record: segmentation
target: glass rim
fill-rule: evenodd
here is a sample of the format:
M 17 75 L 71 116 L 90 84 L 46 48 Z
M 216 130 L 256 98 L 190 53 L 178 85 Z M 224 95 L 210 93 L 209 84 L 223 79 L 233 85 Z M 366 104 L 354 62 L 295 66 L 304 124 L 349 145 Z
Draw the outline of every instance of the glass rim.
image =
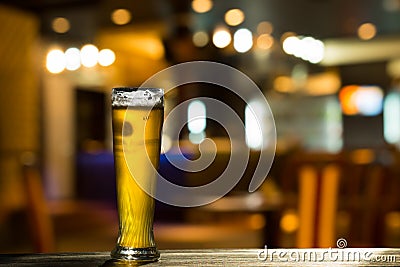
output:
M 112 89 L 113 93 L 114 91 L 123 92 L 124 92 L 143 91 L 148 90 L 152 92 L 159 92 L 164 93 L 164 91 L 162 88 L 154 87 L 145 87 L 125 86 L 121 86 L 119 87 L 113 87 Z

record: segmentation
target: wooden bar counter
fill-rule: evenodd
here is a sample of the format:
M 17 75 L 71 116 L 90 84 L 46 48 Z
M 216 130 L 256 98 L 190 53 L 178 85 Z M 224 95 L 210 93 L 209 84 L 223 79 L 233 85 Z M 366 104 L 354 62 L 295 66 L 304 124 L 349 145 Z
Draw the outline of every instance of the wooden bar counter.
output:
M 159 261 L 142 265 L 149 266 L 400 266 L 400 249 L 370 248 L 351 248 L 303 249 L 239 249 L 175 250 L 161 250 L 161 256 Z M 140 266 L 141 264 L 130 262 L 112 261 L 108 252 L 94 252 L 92 253 L 68 253 L 46 254 L 6 254 L 0 255 L 0 266 L 84 266 L 88 267 L 95 266 Z

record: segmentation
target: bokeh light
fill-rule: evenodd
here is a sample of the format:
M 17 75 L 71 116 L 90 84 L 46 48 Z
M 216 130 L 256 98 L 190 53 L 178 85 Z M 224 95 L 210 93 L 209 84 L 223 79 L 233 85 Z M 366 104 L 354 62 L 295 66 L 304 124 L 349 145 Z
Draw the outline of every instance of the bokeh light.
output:
M 265 50 L 267 50 L 271 48 L 273 46 L 274 40 L 272 36 L 268 34 L 261 34 L 261 35 L 257 37 L 257 41 L 256 43 L 258 48 Z
M 203 31 L 197 31 L 199 32 L 195 32 L 192 37 L 192 40 L 195 46 L 199 47 L 203 47 L 207 45 L 209 41 L 209 37 L 207 33 Z
M 315 39 L 311 37 L 307 37 L 302 40 L 304 44 L 303 46 L 305 50 L 304 54 L 301 58 L 308 61 L 312 63 L 319 63 L 324 57 L 324 44 L 322 41 Z
M 49 72 L 55 74 L 60 73 L 64 70 L 66 66 L 66 62 L 65 55 L 63 51 L 59 49 L 53 49 L 49 51 L 46 57 L 46 67 Z
M 72 47 L 70 48 L 69 48 L 65 51 L 66 65 L 66 69 L 72 71 L 79 69 L 81 65 L 80 52 L 80 51 L 78 48 Z
M 374 24 L 370 23 L 365 23 L 361 25 L 360 25 L 357 31 L 358 37 L 363 40 L 369 40 L 375 37 L 377 32 L 376 26 Z
M 383 116 L 384 124 L 383 122 L 384 130 L 384 136 L 386 141 L 391 144 L 400 144 L 400 122 L 399 124 L 400 118 L 400 92 L 390 92 L 386 97 L 384 103 L 384 109 Z
M 199 144 L 203 142 L 206 137 L 206 135 L 204 131 L 203 131 L 199 133 L 196 133 L 190 132 L 188 138 L 189 136 L 189 141 L 194 144 Z
M 81 62 L 83 66 L 88 67 L 88 68 L 93 67 L 97 64 L 98 60 L 98 54 L 99 52 L 97 47 L 91 44 L 87 44 L 81 48 L 80 55 L 81 53 Z
M 232 38 L 230 33 L 227 29 L 223 28 L 217 28 L 214 33 L 213 36 L 213 43 L 216 47 L 221 48 L 227 47 L 231 42 Z
M 307 37 L 289 36 L 283 40 L 282 49 L 283 47 L 284 52 L 290 55 L 294 55 L 294 56 L 310 62 L 315 64 L 320 62 L 323 60 L 325 52 L 325 46 L 323 42 L 312 37 Z
M 205 13 L 211 10 L 213 6 L 213 2 L 210 0 L 193 0 L 191 5 L 193 10 L 198 13 Z
M 173 144 L 171 137 L 168 134 L 164 133 L 162 134 L 161 143 L 161 153 L 166 153 L 172 148 Z
M 98 63 L 102 66 L 109 66 L 113 64 L 116 58 L 115 53 L 110 49 L 103 49 L 99 52 L 98 57 Z
M 244 21 L 245 17 L 245 16 L 242 10 L 235 8 L 237 9 L 231 9 L 226 12 L 224 18 L 226 23 L 231 26 L 236 26 L 240 24 Z
M 361 86 L 357 92 L 355 98 L 356 104 L 361 115 L 370 116 L 374 116 L 380 114 L 383 108 L 383 90 L 380 88 L 376 86 Z
M 273 24 L 268 21 L 261 21 L 257 26 L 257 33 L 261 35 L 262 34 L 272 34 L 273 30 Z
M 357 92 L 358 86 L 354 85 L 351 85 L 343 87 L 339 93 L 339 97 L 342 109 L 342 112 L 347 115 L 356 115 L 358 112 L 355 99 L 354 100 L 356 90 Z
M 383 108 L 383 90 L 376 86 L 367 86 L 351 85 L 343 87 L 339 93 L 339 97 L 343 113 L 347 115 L 355 115 L 374 116 L 380 114 Z
M 280 221 L 280 227 L 283 232 L 288 233 L 292 233 L 296 231 L 298 229 L 299 225 L 299 219 L 296 211 L 291 209 L 285 212 Z
M 296 51 L 300 45 L 300 41 L 298 37 L 296 36 L 290 36 L 286 38 L 285 38 L 283 42 L 283 49 L 286 54 L 293 55 L 297 52 Z
M 115 9 L 111 14 L 111 21 L 117 25 L 124 25 L 128 24 L 131 20 L 131 13 L 129 10 L 125 9 Z
M 244 53 L 248 51 L 252 48 L 253 44 L 253 37 L 251 31 L 247 29 L 243 28 L 238 30 L 234 33 L 234 48 L 237 52 L 242 53 Z
M 261 102 L 254 100 L 248 103 L 245 108 L 245 127 L 246 143 L 249 148 L 256 149 L 261 149 L 263 146 L 263 135 L 261 123 L 263 123 L 258 119 L 263 117 L 263 114 L 266 112 Z
M 52 28 L 54 32 L 59 33 L 65 33 L 69 31 L 70 29 L 70 24 L 69 20 L 63 17 L 58 17 L 54 19 L 53 18 L 52 24 Z
M 206 128 L 206 107 L 204 103 L 199 100 L 195 100 L 191 102 L 190 103 L 188 107 L 188 128 L 190 132 L 197 134 L 203 132 Z

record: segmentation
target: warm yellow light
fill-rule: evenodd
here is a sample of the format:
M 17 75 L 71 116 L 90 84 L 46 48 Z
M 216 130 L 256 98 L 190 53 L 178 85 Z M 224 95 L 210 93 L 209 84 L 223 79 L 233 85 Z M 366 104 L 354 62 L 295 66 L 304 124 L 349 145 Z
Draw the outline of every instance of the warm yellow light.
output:
M 98 48 L 95 46 L 91 44 L 90 44 L 83 46 L 81 49 L 81 62 L 83 66 L 88 67 L 93 67 L 97 64 L 98 60 Z
M 191 5 L 193 10 L 198 13 L 203 13 L 207 12 L 211 10 L 213 6 L 213 2 L 210 0 L 193 0 Z
M 297 214 L 296 211 L 292 210 L 288 210 L 282 217 L 280 223 L 280 227 L 282 231 L 288 233 L 292 233 L 296 231 L 298 229 L 299 225 L 299 219 Z
M 339 75 L 334 72 L 322 72 L 324 73 L 312 74 L 314 75 L 309 75 L 306 82 L 306 87 L 305 91 L 310 95 L 327 95 L 336 94 L 337 92 L 340 88 L 341 84 L 341 80 L 339 76 Z
M 377 32 L 376 26 L 374 24 L 370 23 L 363 23 L 358 29 L 358 37 L 363 40 L 369 40 L 375 37 Z
M 226 23 L 231 26 L 236 26 L 240 24 L 244 21 L 245 17 L 245 16 L 242 10 L 238 9 L 229 9 L 225 14 L 224 18 Z
M 152 59 L 157 60 L 159 60 L 163 58 L 165 53 L 164 48 L 164 47 L 161 40 L 158 37 L 154 36 L 149 36 L 149 37 L 143 40 L 143 46 L 142 51 L 146 54 Z
M 272 36 L 268 34 L 261 34 L 257 39 L 257 43 L 256 43 L 258 48 L 265 50 L 267 50 L 271 48 L 274 42 L 274 40 Z
M 253 229 L 256 230 L 262 229 L 266 224 L 266 222 L 265 217 L 261 214 L 252 214 L 254 215 L 250 215 L 250 217 L 248 219 L 249 226 Z
M 368 164 L 372 163 L 375 159 L 375 154 L 373 150 L 369 149 L 356 149 L 350 153 L 350 158 L 353 163 L 360 164 Z
M 49 51 L 46 58 L 46 67 L 49 72 L 55 74 L 60 73 L 65 69 L 66 63 L 65 56 L 63 51 L 59 49 L 54 49 L 50 51 Z
M 296 33 L 292 32 L 286 32 L 282 34 L 280 40 L 281 43 L 283 44 L 286 39 L 292 36 L 296 37 L 297 35 Z
M 273 84 L 274 84 L 274 90 L 278 91 L 279 92 L 287 93 L 294 92 L 295 90 L 295 86 L 294 82 L 290 77 L 286 76 L 280 76 L 276 77 Z
M 103 49 L 99 52 L 98 57 L 98 63 L 102 66 L 108 66 L 112 65 L 115 61 L 116 57 L 114 52 L 112 50 L 108 49 Z
M 349 85 L 342 88 L 339 93 L 339 98 L 342 108 L 343 113 L 347 115 L 356 115 L 358 114 L 366 116 L 373 116 L 378 115 L 382 111 L 383 91 L 380 87 L 376 86 L 365 86 L 353 85 Z
M 385 224 L 391 229 L 397 229 L 397 232 L 400 228 L 400 212 L 396 211 L 394 211 L 387 213 L 387 215 L 385 217 Z
M 359 87 L 355 85 L 349 85 L 344 87 L 343 87 L 339 93 L 339 99 L 341 104 L 342 110 L 343 113 L 347 115 L 356 115 L 358 112 L 358 110 L 355 99 L 355 95 Z
M 221 48 L 227 47 L 230 43 L 232 39 L 230 32 L 226 29 L 222 28 L 220 28 L 216 30 L 213 35 L 213 43 L 216 47 Z
M 52 28 L 55 32 L 60 33 L 65 33 L 69 31 L 70 27 L 70 25 L 69 20 L 63 17 L 58 17 L 54 19 L 53 18 L 52 24 Z
M 296 36 L 289 36 L 283 40 L 283 42 L 282 47 L 285 53 L 290 55 L 294 55 L 298 49 L 299 50 L 301 48 L 300 43 L 300 39 Z
M 268 34 L 270 35 L 273 31 L 273 26 L 270 22 L 266 21 L 264 21 L 260 22 L 257 26 L 257 33 L 261 35 L 262 34 Z
M 209 37 L 207 33 L 203 31 L 199 31 L 193 34 L 192 40 L 195 46 L 199 47 L 203 47 L 207 45 L 209 41 Z
M 237 52 L 242 53 L 244 53 L 248 51 L 252 48 L 253 44 L 253 37 L 251 31 L 247 29 L 243 28 L 238 30 L 234 33 L 234 48 Z
M 72 71 L 79 69 L 79 68 L 81 65 L 80 55 L 80 51 L 78 48 L 72 47 L 70 48 L 69 48 L 65 51 L 66 65 L 66 69 Z
M 321 62 L 324 57 L 325 50 L 325 46 L 323 42 L 312 37 L 307 37 L 289 36 L 283 40 L 282 47 L 285 53 L 297 57 L 315 64 Z
M 115 9 L 111 14 L 111 19 L 113 22 L 114 23 L 118 25 L 123 25 L 128 24 L 131 20 L 131 13 L 129 10 L 125 9 Z

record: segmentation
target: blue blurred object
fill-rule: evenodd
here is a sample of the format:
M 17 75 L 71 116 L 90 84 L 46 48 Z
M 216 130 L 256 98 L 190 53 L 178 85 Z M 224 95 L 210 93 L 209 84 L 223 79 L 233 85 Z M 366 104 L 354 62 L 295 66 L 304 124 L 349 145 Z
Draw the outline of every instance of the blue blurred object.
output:
M 185 159 L 193 159 L 193 155 L 189 153 L 185 153 L 181 154 L 180 153 L 168 152 L 168 154 L 161 154 L 160 159 L 159 169 L 159 173 L 162 177 L 166 179 L 172 183 L 183 186 L 189 186 L 187 178 L 187 173 L 171 164 L 169 159 L 175 162 L 183 161 Z M 156 202 L 155 215 L 155 221 L 172 222 L 183 222 L 185 219 L 185 213 L 187 208 L 171 206 L 162 202 L 157 200 Z M 156 190 L 164 190 L 158 184 Z
M 78 198 L 84 200 L 97 201 L 111 203 L 116 205 L 116 188 L 114 168 L 114 161 L 112 152 L 106 151 L 99 151 L 101 152 L 91 153 L 82 152 L 77 155 L 76 166 L 76 189 Z M 160 154 L 159 174 L 166 179 L 175 184 L 185 186 L 189 186 L 186 177 L 186 172 L 177 168 L 171 164 L 167 157 L 176 162 L 183 160 L 183 156 L 187 159 L 194 158 L 190 153 L 182 154 L 169 153 L 168 155 Z M 185 208 L 177 207 L 166 204 L 156 200 L 155 221 L 173 222 L 184 221 Z M 157 186 L 158 191 L 163 189 Z
M 116 188 L 114 166 L 114 161 L 112 152 L 106 151 L 101 151 L 94 153 L 86 153 L 82 152 L 77 155 L 76 166 L 76 189 L 78 199 L 88 200 L 110 202 L 116 203 Z

